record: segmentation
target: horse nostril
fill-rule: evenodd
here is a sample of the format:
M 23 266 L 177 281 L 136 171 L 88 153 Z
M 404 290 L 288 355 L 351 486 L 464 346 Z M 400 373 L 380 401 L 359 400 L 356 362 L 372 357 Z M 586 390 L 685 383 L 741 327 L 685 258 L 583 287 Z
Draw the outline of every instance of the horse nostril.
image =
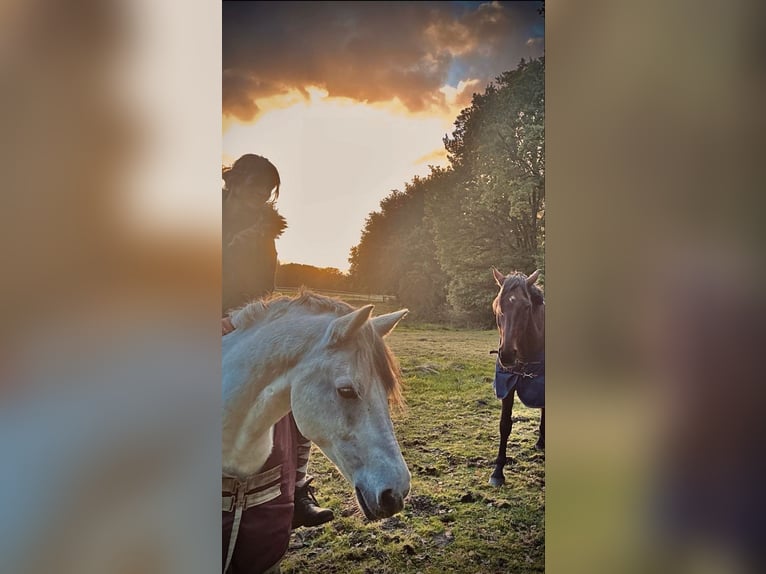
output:
M 403 506 L 403 501 L 402 497 L 395 494 L 392 489 L 385 489 L 380 496 L 380 505 L 387 515 L 389 516 L 393 515 L 402 510 Z

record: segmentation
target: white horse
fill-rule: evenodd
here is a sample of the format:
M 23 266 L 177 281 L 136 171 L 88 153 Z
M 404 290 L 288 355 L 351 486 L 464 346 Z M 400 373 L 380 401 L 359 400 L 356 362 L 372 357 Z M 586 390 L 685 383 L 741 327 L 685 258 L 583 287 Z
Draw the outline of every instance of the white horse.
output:
M 235 330 L 223 338 L 222 362 L 223 376 L 223 472 L 243 479 L 261 470 L 273 446 L 273 425 L 291 411 L 301 433 L 320 448 L 354 487 L 358 503 L 365 516 L 371 520 L 385 518 L 401 511 L 410 487 L 410 474 L 395 437 L 389 409 L 389 400 L 395 403 L 401 400 L 400 381 L 394 359 L 383 339 L 409 311 L 403 310 L 371 318 L 372 304 L 357 310 L 343 302 L 308 292 L 294 298 L 282 297 L 252 303 L 229 315 Z

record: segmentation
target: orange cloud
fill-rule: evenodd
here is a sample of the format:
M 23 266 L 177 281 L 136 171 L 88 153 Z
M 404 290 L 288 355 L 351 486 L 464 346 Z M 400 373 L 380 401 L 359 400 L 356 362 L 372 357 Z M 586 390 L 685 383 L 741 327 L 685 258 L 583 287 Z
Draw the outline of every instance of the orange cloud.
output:
M 448 161 L 448 157 L 446 149 L 443 146 L 436 149 L 431 152 L 420 157 L 413 163 L 416 165 L 426 164 L 427 165 L 439 165 L 446 166 Z
M 526 43 L 528 38 L 539 38 L 542 19 L 537 12 L 539 2 L 469 4 L 448 2 L 398 3 L 393 7 L 383 3 L 354 2 L 333 4 L 251 3 L 224 2 L 223 25 L 223 116 L 247 122 L 258 116 L 266 99 L 295 92 L 308 99 L 307 85 L 323 88 L 329 97 L 343 97 L 370 104 L 399 101 L 409 112 L 451 111 L 454 103 L 442 88 L 458 89 L 461 82 L 473 81 L 485 84 L 506 70 L 514 68 L 520 59 L 540 56 L 543 49 L 542 42 Z

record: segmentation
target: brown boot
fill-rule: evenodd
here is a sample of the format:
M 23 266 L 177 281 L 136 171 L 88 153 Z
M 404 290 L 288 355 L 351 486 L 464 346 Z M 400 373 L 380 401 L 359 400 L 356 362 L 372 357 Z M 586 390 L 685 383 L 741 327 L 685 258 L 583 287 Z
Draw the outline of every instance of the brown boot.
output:
M 300 487 L 296 487 L 294 501 L 295 505 L 292 526 L 293 529 L 303 526 L 317 526 L 332 520 L 334 517 L 332 510 L 319 507 L 318 502 L 314 495 L 314 489 L 310 485 L 313 477 L 306 480 L 305 484 Z

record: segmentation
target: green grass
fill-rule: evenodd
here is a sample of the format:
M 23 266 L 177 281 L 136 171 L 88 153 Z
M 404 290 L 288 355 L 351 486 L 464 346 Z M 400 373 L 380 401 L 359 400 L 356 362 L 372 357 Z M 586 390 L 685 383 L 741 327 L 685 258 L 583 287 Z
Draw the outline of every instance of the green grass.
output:
M 412 476 L 411 491 L 400 515 L 370 524 L 356 507 L 352 488 L 323 454 L 315 449 L 309 465 L 320 504 L 334 510 L 337 519 L 322 526 L 295 530 L 281 570 L 286 573 L 443 573 L 544 572 L 545 456 L 534 449 L 540 413 L 516 402 L 506 470 L 506 485 L 498 489 L 488 485 L 499 438 L 500 402 L 494 396 L 492 385 L 494 358 L 487 353 L 498 344 L 495 331 L 453 330 L 434 326 L 408 325 L 406 320 L 387 340 L 401 363 L 405 381 L 406 410 L 393 415 L 396 434 Z

